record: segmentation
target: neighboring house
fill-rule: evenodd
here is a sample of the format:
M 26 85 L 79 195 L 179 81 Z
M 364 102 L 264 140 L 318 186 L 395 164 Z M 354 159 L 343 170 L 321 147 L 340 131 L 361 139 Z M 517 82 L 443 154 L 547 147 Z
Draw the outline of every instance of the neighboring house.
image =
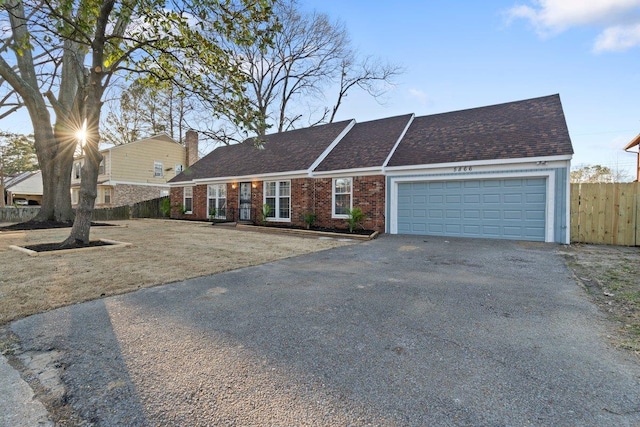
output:
M 640 135 L 638 135 L 628 144 L 623 148 L 627 152 L 631 152 L 635 153 L 637 157 L 636 170 L 636 177 L 635 181 L 640 183 Z M 635 151 L 631 150 L 635 147 Z
M 240 221 L 260 221 L 262 206 L 269 205 L 268 222 L 303 225 L 305 214 L 314 213 L 317 226 L 345 228 L 349 209 L 359 207 L 365 214 L 364 228 L 395 234 L 408 234 L 509 239 L 569 243 L 569 171 L 573 150 L 559 96 L 551 96 L 422 117 L 407 115 L 360 123 L 351 120 L 265 136 L 263 148 L 257 148 L 251 139 L 239 144 L 218 148 L 170 181 L 172 205 L 182 207 L 173 211 L 171 216 L 205 220 L 213 207 L 216 217 Z
M 180 173 L 187 164 L 187 150 L 193 161 L 197 160 L 197 133 L 190 130 L 187 134 L 186 143 L 188 149 L 167 135 L 162 134 L 106 149 L 100 151 L 103 157 L 99 169 L 96 203 L 96 207 L 111 207 L 129 205 L 133 203 L 168 195 L 169 191 L 168 181 Z M 81 169 L 84 162 L 84 157 L 79 157 L 74 160 L 71 181 L 72 203 L 73 207 L 78 204 L 81 176 Z
M 42 176 L 40 171 L 33 171 L 31 172 L 25 172 L 11 178 L 6 179 L 5 183 L 6 199 L 6 205 L 29 205 L 36 206 L 41 205 L 42 201 L 43 189 Z

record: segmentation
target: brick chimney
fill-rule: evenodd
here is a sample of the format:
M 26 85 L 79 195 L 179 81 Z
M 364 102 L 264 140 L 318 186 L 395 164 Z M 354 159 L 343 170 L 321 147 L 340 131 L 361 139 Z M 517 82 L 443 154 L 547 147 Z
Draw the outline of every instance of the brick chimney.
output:
M 186 159 L 186 167 L 190 166 L 197 162 L 199 157 L 198 150 L 198 133 L 193 130 L 187 130 L 185 137 Z

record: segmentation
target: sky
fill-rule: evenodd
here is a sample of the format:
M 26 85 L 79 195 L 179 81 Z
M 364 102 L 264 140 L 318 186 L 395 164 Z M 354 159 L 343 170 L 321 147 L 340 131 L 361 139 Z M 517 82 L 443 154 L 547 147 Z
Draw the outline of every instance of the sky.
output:
M 408 113 L 418 116 L 448 112 L 555 94 L 559 93 L 575 153 L 571 166 L 598 164 L 627 171 L 630 179 L 635 179 L 636 153 L 624 153 L 623 147 L 640 133 L 640 0 L 421 0 L 300 0 L 302 9 L 324 13 L 346 25 L 354 47 L 363 55 L 372 55 L 401 66 L 406 70 L 381 104 L 362 93 L 349 93 L 336 119 L 355 119 L 359 122 Z
M 598 164 L 627 172 L 630 180 L 635 178 L 636 153 L 624 153 L 623 147 L 640 132 L 640 0 L 374 0 L 298 0 L 302 10 L 324 13 L 345 24 L 353 45 L 361 55 L 370 55 L 403 67 L 404 71 L 381 103 L 362 92 L 351 92 L 344 100 L 335 120 L 354 119 L 359 122 L 409 113 L 419 116 L 460 110 L 556 94 L 560 96 L 574 149 L 573 167 Z M 29 122 L 14 115 L 0 121 L 0 129 L 22 133 Z

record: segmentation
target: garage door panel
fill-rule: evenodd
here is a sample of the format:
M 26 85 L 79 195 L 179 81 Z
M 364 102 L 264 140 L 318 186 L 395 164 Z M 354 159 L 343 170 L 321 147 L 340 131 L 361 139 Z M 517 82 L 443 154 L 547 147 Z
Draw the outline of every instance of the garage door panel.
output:
M 482 237 L 544 241 L 545 235 L 546 205 L 546 178 L 513 178 L 441 182 L 413 183 L 399 183 L 398 188 L 398 232 L 402 233 L 468 237 Z
M 484 204 L 492 203 L 497 204 L 501 203 L 500 202 L 500 195 L 498 194 L 484 194 L 482 200 Z

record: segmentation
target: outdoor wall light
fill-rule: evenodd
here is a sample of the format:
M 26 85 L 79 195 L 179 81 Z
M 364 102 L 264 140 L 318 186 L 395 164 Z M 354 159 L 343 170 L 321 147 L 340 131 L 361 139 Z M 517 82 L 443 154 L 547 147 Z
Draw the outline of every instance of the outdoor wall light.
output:
M 236 183 L 232 183 L 232 189 L 236 189 L 236 185 L 237 187 Z
M 253 182 L 255 183 L 252 183 L 252 186 L 254 189 L 257 188 L 257 183 Z

